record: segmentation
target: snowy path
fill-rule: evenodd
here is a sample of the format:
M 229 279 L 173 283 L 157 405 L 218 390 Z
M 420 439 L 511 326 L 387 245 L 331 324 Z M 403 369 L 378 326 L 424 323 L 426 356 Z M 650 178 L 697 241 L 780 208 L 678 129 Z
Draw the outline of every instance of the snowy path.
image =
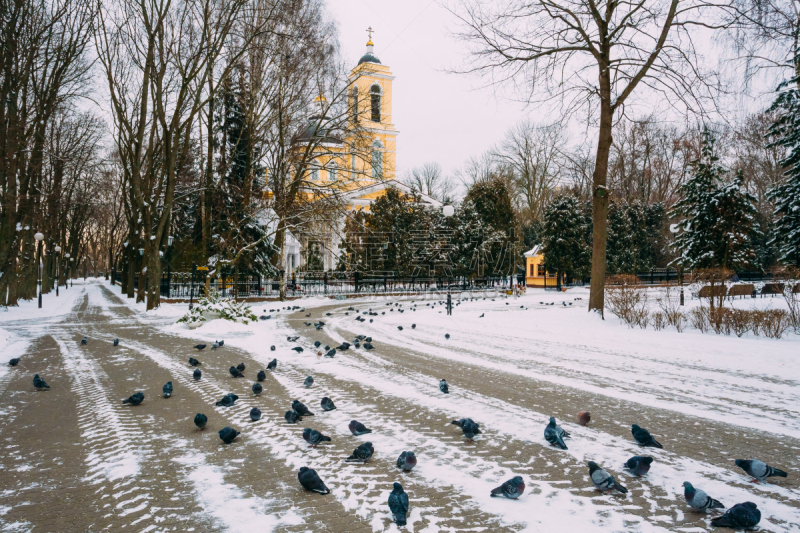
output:
M 25 366 L 0 374 L 0 430 L 7 452 L 1 459 L 0 531 L 54 530 L 207 531 L 397 531 L 385 503 L 393 481 L 400 481 L 412 500 L 407 532 L 541 530 L 548 528 L 588 531 L 707 531 L 708 517 L 691 513 L 683 501 L 681 483 L 688 480 L 728 505 L 753 500 L 762 511 L 761 531 L 796 531 L 800 526 L 800 462 L 797 339 L 774 341 L 633 330 L 586 316 L 585 309 L 538 305 L 540 299 L 464 301 L 449 318 L 437 307 L 397 300 L 365 302 L 308 301 L 306 311 L 272 313 L 273 319 L 248 327 L 217 321 L 193 332 L 174 324 L 174 313 L 141 314 L 99 283 L 74 288 L 72 309 L 53 316 L 0 321 L 0 326 L 20 340 Z M 759 457 L 790 472 L 788 480 L 755 486 L 732 463 L 738 458 Z M 589 487 L 587 460 L 606 466 L 631 491 L 626 498 L 600 495 Z M 374 336 L 376 349 L 339 351 L 333 360 L 318 356 L 312 342 L 335 345 L 358 334 Z M 315 468 L 333 491 L 330 497 L 304 493 L 296 482 L 296 469 L 305 465 Z M 524 476 L 528 490 L 519 502 L 489 498 L 489 490 L 514 475 Z M 573 435 L 566 452 L 547 446 L 541 433 L 551 414 Z M 644 454 L 656 457 L 652 472 L 635 480 L 620 468 L 628 457 Z M 643 451 L 630 438 L 631 422 L 649 428 L 666 449 Z M 467 416 L 479 422 L 485 434 L 469 445 L 449 420 Z M 287 425 L 282 416 L 296 398 L 318 414 L 297 425 Z M 367 439 L 374 443 L 376 455 L 367 465 L 349 465 L 342 460 Z M 260 398 L 249 392 L 255 374 L 276 356 L 279 370 L 269 375 Z M 332 437 L 333 442 L 311 450 L 301 438 L 303 427 L 313 427 Z M 420 464 L 411 474 L 400 474 L 393 462 L 403 450 L 415 450 Z M 227 424 L 243 432 L 231 446 L 222 445 L 215 432 Z M 225 349 L 197 353 L 191 345 L 225 337 Z M 374 430 L 370 436 L 352 437 L 346 426 L 355 418 Z M 31 391 L 32 372 L 39 372 L 54 388 L 41 394 Z M 119 400 L 138 390 L 145 391 L 146 401 L 139 407 L 123 406 Z M 573 423 L 576 411 L 592 410 L 593 422 L 585 429 Z M 196 411 L 209 415 L 209 429 L 197 432 L 191 421 Z M 241 397 L 232 408 L 213 406 L 222 395 L 232 391 Z M 188 356 L 202 360 L 203 380 L 193 381 Z M 333 398 L 338 410 L 326 414 L 318 407 L 321 396 Z M 232 379 L 226 369 L 243 361 L 246 379 Z M 354 322 L 357 311 L 377 310 L 373 323 Z M 172 399 L 160 398 L 161 385 L 171 379 L 176 389 Z M 438 391 L 438 378 L 447 377 L 452 393 L 446 397 Z M 303 325 L 321 318 L 328 324 L 321 332 Z M 263 419 L 251 423 L 248 411 L 259 406 Z M 316 378 L 312 389 L 301 386 L 307 374 Z M 77 343 L 85 333 L 92 339 L 86 348 Z M 296 331 L 302 337 L 294 344 L 285 339 Z M 306 349 L 301 355 L 289 350 L 298 344 Z M 258 307 L 282 307 L 275 301 Z M 41 474 L 31 483 L 29 471 Z

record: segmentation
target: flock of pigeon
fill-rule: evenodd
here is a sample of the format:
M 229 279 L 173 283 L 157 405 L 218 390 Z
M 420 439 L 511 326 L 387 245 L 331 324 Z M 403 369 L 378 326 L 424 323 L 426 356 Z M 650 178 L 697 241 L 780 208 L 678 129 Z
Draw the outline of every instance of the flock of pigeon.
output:
M 754 528 L 759 522 L 762 515 L 754 502 L 744 502 L 733 506 L 722 515 L 711 520 L 711 525 L 738 529 Z M 694 510 L 700 512 L 726 508 L 723 504 L 689 482 L 683 482 L 686 503 Z M 593 461 L 588 461 L 589 476 L 596 490 L 626 494 L 629 490 L 622 485 L 607 471 Z M 758 460 L 736 459 L 735 464 L 753 478 L 753 482 L 763 482 L 770 477 L 787 477 L 787 473 Z M 405 525 L 409 507 L 409 498 L 400 483 L 395 482 L 387 503 L 398 527 Z M 298 481 L 305 490 L 328 495 L 330 491 L 314 469 L 301 467 L 298 473 Z M 525 485 L 522 476 L 516 476 L 491 491 L 491 497 L 503 497 L 516 500 L 524 493 Z M 564 450 L 568 449 L 565 440 L 572 437 L 551 417 L 544 431 L 544 438 L 550 445 Z M 624 468 L 638 478 L 648 473 L 654 460 L 648 456 L 634 456 L 625 463 Z M 358 335 L 352 344 L 345 342 L 337 347 L 324 346 L 325 357 L 335 357 L 337 349 L 345 352 L 352 346 L 373 350 L 372 338 Z M 314 414 L 301 401 L 295 400 L 285 415 L 286 422 L 293 425 Z M 366 463 L 375 455 L 372 442 L 363 442 L 344 460 L 349 463 Z M 645 428 L 632 424 L 633 439 L 642 447 L 664 448 Z M 468 443 L 481 433 L 479 424 L 469 417 L 450 422 L 461 430 Z M 326 442 L 331 442 L 331 438 L 312 428 L 304 428 L 302 435 L 311 448 Z M 409 472 L 418 464 L 414 451 L 405 451 L 397 458 L 396 465 L 403 472 Z M 234 428 L 226 427 L 217 432 L 225 444 L 231 444 L 241 433 Z M 347 427 L 355 437 L 373 432 L 358 420 L 352 420 Z M 259 370 L 256 381 L 251 387 L 254 395 L 262 394 L 266 370 Z M 135 407 L 145 401 L 143 392 L 136 392 L 121 402 Z M 231 407 L 239 397 L 232 392 L 216 402 L 216 406 Z M 193 379 L 202 379 L 201 364 L 195 357 L 189 357 L 189 365 L 194 368 Z M 244 378 L 245 363 L 230 367 L 229 372 L 233 378 Z M 200 431 L 206 427 L 208 419 L 204 413 L 197 413 L 193 422 Z M 327 412 L 337 409 L 330 397 L 322 397 L 320 404 L 322 410 Z M 51 387 L 36 373 L 32 382 L 37 390 L 45 390 Z M 591 420 L 590 412 L 583 411 L 578 414 L 578 422 L 585 427 Z M 165 383 L 162 390 L 164 398 L 169 398 L 173 392 L 172 381 Z M 444 394 L 451 393 L 446 379 L 439 379 L 439 391 Z M 249 415 L 254 422 L 261 418 L 261 411 L 254 406 Z M 314 386 L 314 378 L 308 375 L 303 384 L 307 389 Z M 265 369 L 271 372 L 277 369 L 277 359 L 273 359 Z M 223 340 L 212 343 L 212 351 L 224 346 Z M 9 361 L 10 366 L 17 366 L 21 359 L 15 358 Z M 319 330 L 326 324 L 321 320 L 313 325 Z M 207 344 L 198 344 L 193 347 L 202 352 Z M 379 314 L 370 309 L 361 313 L 375 316 Z M 300 336 L 289 336 L 286 341 L 296 342 Z M 79 344 L 87 345 L 89 339 L 85 336 Z M 283 308 L 291 311 L 301 309 L 296 306 Z M 113 346 L 119 346 L 119 339 L 113 339 Z M 299 353 L 304 349 L 298 346 L 292 349 Z M 313 345 L 319 349 L 322 344 L 317 340 Z M 356 310 L 351 306 L 346 314 Z M 360 315 L 356 320 L 365 321 Z M 269 348 L 275 352 L 275 345 Z M 272 318 L 268 315 L 261 320 Z

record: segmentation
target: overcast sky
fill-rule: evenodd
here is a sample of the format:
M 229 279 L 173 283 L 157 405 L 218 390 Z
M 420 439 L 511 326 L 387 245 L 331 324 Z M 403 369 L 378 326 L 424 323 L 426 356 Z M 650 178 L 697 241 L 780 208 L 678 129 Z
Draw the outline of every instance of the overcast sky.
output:
M 470 156 L 482 153 L 502 138 L 506 130 L 520 119 L 525 111 L 522 105 L 495 97 L 490 89 L 479 89 L 480 80 L 445 72 L 448 68 L 464 64 L 463 45 L 449 33 L 455 23 L 451 15 L 434 0 L 328 0 L 329 11 L 337 22 L 344 57 L 355 65 L 364 52 L 368 36 L 366 30 L 371 26 L 374 30 L 375 53 L 383 64 L 390 67 L 394 75 L 393 119 L 400 133 L 398 140 L 398 176 L 413 167 L 437 160 L 448 174 L 454 171 Z

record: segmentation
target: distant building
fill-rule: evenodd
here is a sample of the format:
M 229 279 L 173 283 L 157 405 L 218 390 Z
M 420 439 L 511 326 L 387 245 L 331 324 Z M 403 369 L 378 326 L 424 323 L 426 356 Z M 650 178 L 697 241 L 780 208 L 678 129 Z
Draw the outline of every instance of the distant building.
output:
M 555 272 L 549 273 L 545 273 L 545 268 L 543 255 L 541 251 L 541 247 L 537 245 L 527 252 L 523 254 L 525 258 L 526 266 L 525 282 L 526 287 L 543 288 L 546 286 L 554 288 L 557 284 L 557 277 Z

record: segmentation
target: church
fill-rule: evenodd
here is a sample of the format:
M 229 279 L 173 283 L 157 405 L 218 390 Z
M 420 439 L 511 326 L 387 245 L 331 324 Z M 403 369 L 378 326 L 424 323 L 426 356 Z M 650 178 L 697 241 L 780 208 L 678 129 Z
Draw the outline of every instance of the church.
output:
M 365 52 L 348 76 L 348 118 L 351 131 L 358 131 L 369 145 L 369 150 L 360 150 L 358 155 L 349 147 L 353 144 L 332 137 L 325 139 L 325 147 L 318 150 L 310 170 L 310 181 L 331 190 L 336 183 L 336 193 L 344 208 L 344 214 L 325 230 L 313 232 L 314 236 L 287 234 L 285 268 L 287 272 L 306 268 L 309 253 L 313 252 L 317 259 L 315 270 L 333 270 L 337 267 L 346 215 L 359 210 L 369 211 L 372 203 L 386 193 L 387 188 L 394 187 L 403 194 L 409 195 L 413 192 L 408 186 L 397 180 L 397 138 L 399 133 L 393 121 L 392 107 L 393 97 L 392 83 L 395 78 L 387 65 L 382 64 L 374 52 L 374 44 L 370 35 Z M 309 142 L 312 136 L 318 135 L 319 116 L 311 116 L 308 128 L 297 137 L 298 143 Z M 440 202 L 426 195 L 421 195 L 422 203 L 432 206 L 442 206 Z M 349 179 L 342 179 L 345 172 Z

